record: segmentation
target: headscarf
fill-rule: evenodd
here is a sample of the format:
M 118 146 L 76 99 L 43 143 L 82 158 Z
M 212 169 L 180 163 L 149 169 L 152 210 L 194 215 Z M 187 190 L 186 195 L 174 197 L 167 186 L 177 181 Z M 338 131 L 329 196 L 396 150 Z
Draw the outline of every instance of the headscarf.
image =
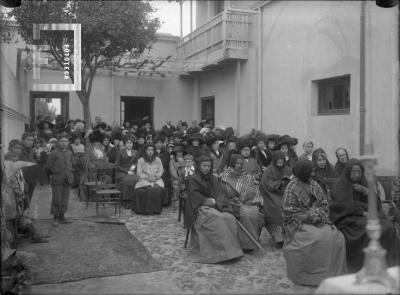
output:
M 350 179 L 351 169 L 356 165 L 360 166 L 361 170 L 361 179 L 357 183 L 366 187 L 368 186 L 366 178 L 364 176 L 364 168 L 360 160 L 354 159 L 350 159 L 347 163 L 343 172 L 334 186 L 331 192 L 332 198 L 335 202 L 345 204 L 354 203 L 352 202 L 357 201 L 364 200 L 365 198 L 362 194 L 354 190 L 353 187 L 354 182 Z
M 213 169 L 212 165 L 213 163 L 212 158 L 207 155 L 203 155 L 205 154 L 201 155 L 195 159 L 196 165 L 196 173 L 200 175 L 204 180 L 209 180 L 211 177 Z M 202 162 L 210 162 L 211 166 L 210 171 L 208 174 L 205 174 L 201 171 L 200 166 Z
M 336 172 L 340 175 L 342 174 L 345 168 L 347 163 L 343 163 L 339 160 L 338 153 L 339 150 L 344 150 L 346 154 L 347 158 L 348 161 L 349 159 L 349 155 L 346 149 L 344 148 L 340 148 L 336 149 L 335 153 L 337 160 L 336 165 L 335 163 L 335 168 Z
M 243 156 L 239 154 L 232 154 L 229 161 L 228 166 L 228 167 L 232 167 L 230 168 L 235 169 L 235 166 L 238 159 L 242 159 L 243 161 Z
M 297 161 L 293 168 L 293 172 L 294 176 L 304 183 L 308 183 L 309 181 L 309 179 L 313 171 L 314 167 L 313 163 L 309 161 L 304 159 L 299 159 L 301 160 Z
M 337 177 L 337 174 L 333 167 L 328 160 L 326 152 L 321 148 L 317 148 L 312 154 L 312 162 L 314 163 L 316 176 L 317 178 L 332 177 Z M 321 168 L 317 165 L 318 157 L 322 156 L 326 161 L 326 166 L 323 168 Z
M 272 163 L 275 167 L 279 169 L 284 167 L 280 167 L 276 166 L 278 160 L 281 159 L 284 161 L 285 161 L 285 156 L 284 152 L 283 152 L 279 150 L 272 152 Z

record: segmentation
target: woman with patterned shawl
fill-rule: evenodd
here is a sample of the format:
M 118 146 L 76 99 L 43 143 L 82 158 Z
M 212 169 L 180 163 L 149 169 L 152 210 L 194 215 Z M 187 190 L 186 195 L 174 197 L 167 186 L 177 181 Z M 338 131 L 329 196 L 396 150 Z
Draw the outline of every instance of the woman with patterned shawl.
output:
M 264 223 L 264 215 L 260 209 L 262 207 L 263 201 L 258 186 L 254 184 L 255 178 L 247 173 L 243 168 L 243 157 L 237 153 L 231 156 L 228 168 L 221 174 L 221 185 L 226 193 L 227 201 L 232 204 L 233 208 L 237 210 L 239 214 L 239 221 L 253 237 L 257 240 L 259 239 Z M 241 247 L 245 250 L 253 250 L 257 248 L 245 233 L 239 228 L 238 234 Z
M 364 256 L 363 249 L 369 244 L 369 238 L 366 231 L 368 200 L 368 184 L 364 174 L 364 168 L 361 162 L 356 159 L 350 159 L 347 164 L 344 171 L 331 191 L 332 200 L 330 203 L 330 218 L 343 234 L 346 242 L 347 264 L 350 272 L 355 272 L 361 269 L 363 265 Z M 382 210 L 381 200 L 377 194 L 378 215 L 381 227 L 381 233 L 380 242 L 382 247 L 386 249 L 386 259 L 389 266 L 398 265 L 400 261 L 400 243 L 392 223 L 385 215 Z
M 187 223 L 188 228 L 193 229 L 192 225 L 194 225 L 194 229 L 198 236 L 198 242 L 201 256 L 200 263 L 217 263 L 234 259 L 243 256 L 243 252 L 240 246 L 238 235 L 237 223 L 231 205 L 226 202 L 226 198 L 223 190 L 216 177 L 212 175 L 212 159 L 205 154 L 196 159 L 197 165 L 196 173 L 189 178 L 188 187 L 188 198 L 185 204 Z M 192 231 L 192 237 L 194 236 Z
M 289 182 L 289 178 L 292 173 L 291 168 L 285 165 L 285 154 L 281 151 L 274 151 L 272 154 L 272 162 L 266 169 L 263 174 L 260 184 L 260 189 L 264 203 L 264 211 L 266 220 L 266 228 L 272 237 L 273 241 L 280 247 L 283 246 L 284 238 L 282 219 L 283 195 L 286 187 Z
M 286 261 L 288 277 L 296 283 L 304 285 L 317 285 L 326 278 L 332 276 L 336 276 L 346 272 L 346 262 L 345 241 L 343 236 L 336 228 L 329 219 L 328 206 L 328 202 L 325 194 L 317 182 L 312 179 L 314 167 L 311 161 L 302 159 L 298 161 L 293 168 L 294 177 L 287 186 L 284 194 L 283 209 L 283 223 L 285 234 L 285 238 L 283 250 Z

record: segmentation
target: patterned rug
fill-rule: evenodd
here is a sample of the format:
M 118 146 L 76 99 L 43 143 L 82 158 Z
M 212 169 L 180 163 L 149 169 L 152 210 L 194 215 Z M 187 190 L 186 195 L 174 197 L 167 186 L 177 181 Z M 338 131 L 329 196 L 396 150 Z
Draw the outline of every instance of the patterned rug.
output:
M 295 284 L 287 278 L 285 261 L 282 250 L 274 247 L 271 238 L 266 230 L 263 230 L 261 237 L 261 244 L 265 250 L 265 255 L 259 252 L 245 253 L 244 257 L 236 261 L 218 264 L 205 264 L 195 263 L 200 257 L 198 251 L 183 249 L 186 232 L 182 224 L 177 222 L 178 209 L 164 208 L 161 215 L 150 216 L 136 215 L 127 210 L 121 220 L 125 222 L 129 231 L 144 244 L 154 258 L 161 262 L 177 280 L 180 287 L 184 293 L 234 293 L 238 294 L 273 293 L 312 294 L 316 289 Z
M 72 224 L 60 225 L 56 228 L 51 226 L 51 220 L 37 220 L 35 225 L 44 232 L 49 232 L 51 236 L 48 243 L 34 244 L 27 239 L 19 245 L 18 250 L 34 253 L 37 257 L 31 264 L 35 284 L 44 284 L 57 283 L 80 280 L 90 278 L 128 274 L 152 272 L 161 270 L 161 264 L 153 258 L 140 241 L 130 234 L 124 224 L 94 222 L 81 220 L 73 220 Z

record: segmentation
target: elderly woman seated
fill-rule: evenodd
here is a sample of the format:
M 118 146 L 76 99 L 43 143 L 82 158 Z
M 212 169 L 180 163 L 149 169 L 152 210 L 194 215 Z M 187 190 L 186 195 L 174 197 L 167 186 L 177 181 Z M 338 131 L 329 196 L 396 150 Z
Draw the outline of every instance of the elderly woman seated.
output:
M 204 155 L 197 158 L 197 168 L 196 173 L 189 178 L 188 189 L 188 198 L 185 205 L 187 220 L 187 225 L 190 230 L 194 224 L 194 229 L 198 236 L 198 244 L 201 256 L 200 263 L 217 263 L 241 257 L 243 254 L 238 237 L 238 231 L 236 219 L 232 212 L 232 208 L 225 201 L 224 193 L 216 177 L 212 175 L 212 159 Z M 192 238 L 194 233 L 192 229 Z
M 356 159 L 350 159 L 343 172 L 331 192 L 332 200 L 330 203 L 330 217 L 337 227 L 343 234 L 345 238 L 346 244 L 347 262 L 349 270 L 353 272 L 360 270 L 363 266 L 364 256 L 363 249 L 369 244 L 369 238 L 366 231 L 368 200 L 368 184 L 364 174 L 364 168 L 361 162 Z M 400 242 L 392 223 L 384 214 L 382 208 L 382 204 L 378 194 L 377 203 L 378 201 L 378 215 L 381 227 L 381 231 L 380 244 L 387 250 L 386 259 L 389 266 L 398 265 L 400 261 Z
M 345 241 L 343 236 L 336 228 L 329 219 L 328 210 L 328 202 L 322 189 L 317 182 L 312 179 L 314 167 L 311 161 L 302 159 L 298 161 L 293 168 L 294 177 L 287 186 L 284 194 L 283 209 L 283 222 L 285 234 L 285 238 L 283 250 L 286 261 L 288 277 L 296 283 L 306 285 L 317 285 L 325 278 L 342 274 L 346 271 L 346 260 Z
M 138 160 L 137 169 L 137 176 L 140 178 L 135 187 L 136 190 L 133 205 L 133 210 L 138 214 L 160 214 L 162 210 L 162 205 L 164 190 L 164 183 L 162 179 L 163 172 L 163 168 L 161 160 L 159 157 L 155 156 L 155 148 L 153 144 L 149 143 L 145 147 L 143 156 Z
M 129 208 L 133 199 L 133 197 L 135 186 L 139 179 L 135 172 L 138 159 L 137 156 L 137 151 L 133 149 L 134 139 L 132 136 L 126 136 L 122 139 L 125 146 L 125 149 L 118 151 L 116 159 L 117 171 L 116 179 L 122 193 L 122 199 L 125 204 L 125 206 Z
M 230 157 L 230 161 L 228 167 L 221 175 L 221 185 L 226 194 L 227 200 L 233 207 L 239 217 L 239 220 L 250 234 L 257 240 L 258 240 L 264 225 L 264 215 L 261 210 L 263 202 L 258 186 L 254 177 L 248 174 L 243 169 L 243 157 L 238 154 L 234 154 Z M 243 250 L 254 250 L 256 247 L 246 234 L 240 229 L 238 233 L 241 246 Z

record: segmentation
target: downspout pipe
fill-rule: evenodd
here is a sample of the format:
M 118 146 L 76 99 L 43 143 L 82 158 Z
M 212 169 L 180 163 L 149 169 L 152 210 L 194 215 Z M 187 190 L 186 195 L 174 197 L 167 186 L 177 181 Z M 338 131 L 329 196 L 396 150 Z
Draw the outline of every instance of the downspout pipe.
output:
M 262 29 L 263 25 L 262 19 L 263 21 L 262 11 L 262 7 L 260 7 L 256 10 L 258 10 L 258 20 L 259 24 L 258 31 L 258 61 L 257 88 L 258 88 L 257 95 L 257 129 L 260 130 L 262 129 L 262 73 L 263 75 L 262 70 L 263 65 L 262 58 L 263 49 L 262 34 Z
M 365 152 L 365 139 L 366 127 L 365 129 L 366 123 L 366 100 L 365 77 L 365 35 L 366 19 L 365 21 L 366 13 L 366 0 L 361 1 L 360 26 L 360 115 L 359 138 L 359 154 L 364 156 Z

